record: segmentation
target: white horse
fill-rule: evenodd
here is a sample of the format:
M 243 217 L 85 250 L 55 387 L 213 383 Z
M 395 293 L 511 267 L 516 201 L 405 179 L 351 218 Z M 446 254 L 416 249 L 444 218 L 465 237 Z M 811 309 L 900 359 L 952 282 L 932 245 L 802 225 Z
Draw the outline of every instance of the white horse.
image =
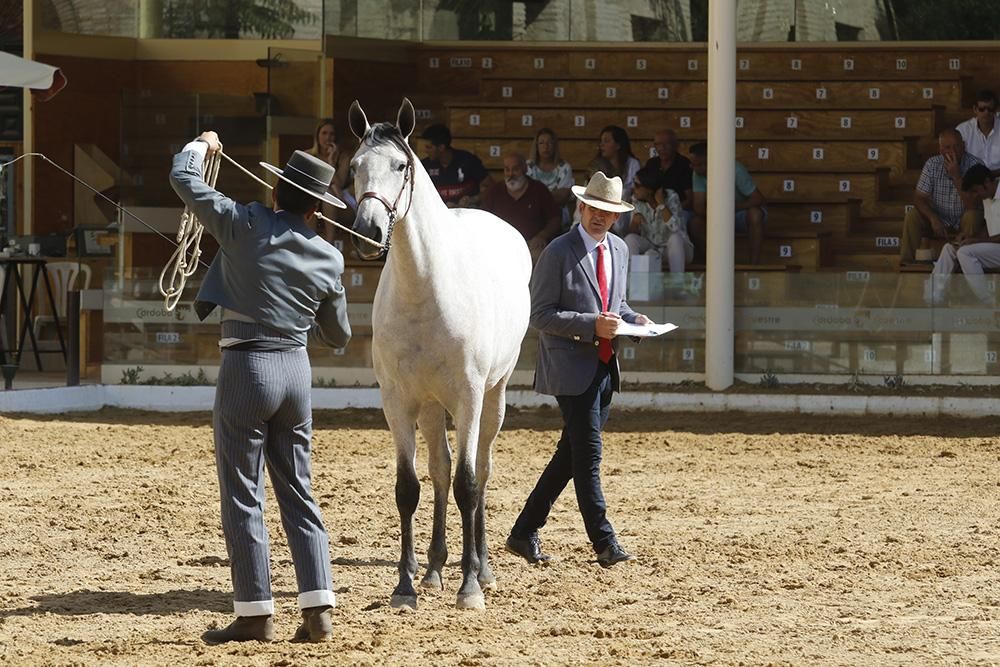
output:
M 462 583 L 457 596 L 457 608 L 483 609 L 485 605 L 483 590 L 496 584 L 488 562 L 485 521 L 485 492 L 492 465 L 491 451 L 505 414 L 505 389 L 515 366 L 529 319 L 531 259 L 520 233 L 494 215 L 473 209 L 448 210 L 407 141 L 415 126 L 413 105 L 404 98 L 395 123 L 370 124 L 356 100 L 349 111 L 350 127 L 362 143 L 351 163 L 359 202 L 354 230 L 382 244 L 382 249 L 354 241 L 363 259 L 387 256 L 373 303 L 373 367 L 381 389 L 383 409 L 397 448 L 396 501 L 401 521 L 401 553 L 398 584 L 391 598 L 392 607 L 416 607 L 417 595 L 412 583 L 418 569 L 413 540 L 412 517 L 418 503 L 420 486 L 415 468 L 416 430 L 417 424 L 428 444 L 430 474 L 434 488 L 434 522 L 423 588 L 442 589 L 442 570 L 447 558 L 445 518 L 451 475 L 451 453 L 446 430 L 446 411 L 455 423 L 457 454 L 453 492 L 463 520 Z

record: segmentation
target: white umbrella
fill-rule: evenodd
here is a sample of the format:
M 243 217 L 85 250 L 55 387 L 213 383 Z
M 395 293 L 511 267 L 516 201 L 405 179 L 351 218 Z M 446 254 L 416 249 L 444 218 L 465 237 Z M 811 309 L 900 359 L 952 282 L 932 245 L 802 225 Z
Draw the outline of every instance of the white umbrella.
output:
M 26 59 L 4 52 L 0 52 L 0 87 L 6 86 L 15 87 L 27 87 L 39 91 L 38 96 L 43 100 L 48 100 L 66 85 L 66 77 L 58 68 Z

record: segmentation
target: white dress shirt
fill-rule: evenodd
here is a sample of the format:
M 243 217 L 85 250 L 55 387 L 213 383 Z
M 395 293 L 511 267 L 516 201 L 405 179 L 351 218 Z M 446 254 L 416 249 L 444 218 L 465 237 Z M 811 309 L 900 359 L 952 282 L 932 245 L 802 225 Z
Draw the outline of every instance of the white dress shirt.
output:
M 957 125 L 956 129 L 962 137 L 965 144 L 965 148 L 967 152 L 977 157 L 992 171 L 1000 170 L 1000 114 L 994 119 L 994 126 L 988 135 L 984 135 L 978 126 L 977 119 L 972 118 Z
M 604 274 L 607 279 L 609 297 L 611 292 L 612 276 L 612 265 L 610 245 L 607 240 L 606 236 L 600 243 L 587 233 L 582 224 L 576 226 L 586 248 L 588 258 L 595 273 L 595 278 L 597 274 L 597 260 L 598 256 L 597 249 L 598 245 L 604 246 L 603 261 Z

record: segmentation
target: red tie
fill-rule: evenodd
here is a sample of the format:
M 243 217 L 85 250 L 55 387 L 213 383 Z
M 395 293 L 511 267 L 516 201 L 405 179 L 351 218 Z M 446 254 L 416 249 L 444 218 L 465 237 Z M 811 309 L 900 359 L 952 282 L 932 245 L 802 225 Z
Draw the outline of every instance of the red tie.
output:
M 605 251 L 603 243 L 597 245 L 597 261 L 596 272 L 602 307 L 602 312 L 608 311 L 609 289 L 607 276 L 605 271 L 604 256 Z M 604 363 L 608 363 L 613 355 L 613 350 L 610 339 L 600 338 L 598 347 L 599 359 Z

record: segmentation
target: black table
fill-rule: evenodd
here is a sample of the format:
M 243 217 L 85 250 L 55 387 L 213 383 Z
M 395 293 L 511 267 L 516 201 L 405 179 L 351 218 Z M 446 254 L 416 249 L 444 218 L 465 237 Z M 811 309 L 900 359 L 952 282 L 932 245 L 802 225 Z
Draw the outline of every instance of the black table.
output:
M 66 345 L 61 329 L 58 310 L 47 267 L 47 259 L 31 256 L 0 256 L 0 265 L 4 270 L 3 283 L 0 289 L 0 313 L 5 317 L 11 316 L 7 309 L 10 281 L 14 281 L 18 298 L 25 315 L 19 333 L 15 338 L 13 347 L 9 348 L 0 340 L 0 363 L 8 364 L 8 353 L 17 352 L 13 362 L 19 363 L 26 340 L 30 339 L 38 370 L 43 370 L 40 353 L 60 353 L 65 361 L 67 354 Z M 40 276 L 44 278 L 44 284 L 59 341 L 59 349 L 49 350 L 39 350 L 33 327 L 35 301 Z M 25 267 L 33 267 L 30 286 L 26 291 L 26 280 L 22 273 Z M 17 309 L 11 308 L 12 313 Z

